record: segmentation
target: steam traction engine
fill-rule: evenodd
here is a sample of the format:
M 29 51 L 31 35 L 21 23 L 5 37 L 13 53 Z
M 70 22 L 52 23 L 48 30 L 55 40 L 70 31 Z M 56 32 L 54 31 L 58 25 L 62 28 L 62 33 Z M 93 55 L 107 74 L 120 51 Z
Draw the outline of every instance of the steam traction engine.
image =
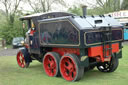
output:
M 110 16 L 77 16 L 72 14 L 61 12 L 52 12 L 54 13 L 41 14 L 37 14 L 25 16 L 19 19 L 23 20 L 21 21 L 26 20 L 28 24 L 28 29 L 35 27 L 34 31 L 32 41 L 31 45 L 30 43 L 30 37 L 25 38 L 29 41 L 24 43 L 25 47 L 18 52 L 17 57 L 17 61 L 19 66 L 23 68 L 28 67 L 32 60 L 37 60 L 43 64 L 43 67 L 47 75 L 52 77 L 56 77 L 60 75 L 66 80 L 71 81 L 75 81 L 80 79 L 83 75 L 85 71 L 90 70 L 97 66 L 98 71 L 109 73 L 109 72 L 113 72 L 117 69 L 118 65 L 118 59 L 122 57 L 122 47 L 121 43 L 123 38 L 123 30 L 121 25 L 114 19 Z M 29 32 L 28 35 L 29 36 Z

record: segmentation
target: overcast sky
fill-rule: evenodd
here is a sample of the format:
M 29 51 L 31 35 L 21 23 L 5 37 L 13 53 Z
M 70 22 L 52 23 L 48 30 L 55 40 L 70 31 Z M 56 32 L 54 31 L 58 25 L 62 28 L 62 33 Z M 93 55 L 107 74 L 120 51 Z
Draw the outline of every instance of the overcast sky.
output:
M 96 0 L 65 0 L 65 1 L 67 5 L 66 7 L 62 6 L 57 4 L 58 5 L 54 4 L 52 8 L 54 9 L 51 11 L 67 11 L 68 8 L 73 6 L 74 5 L 80 4 L 87 5 L 89 9 L 90 7 L 91 9 L 92 5 L 95 5 L 96 4 Z M 21 3 L 20 6 L 21 9 L 22 7 L 22 10 L 27 11 L 32 11 L 32 9 L 28 3 Z M 3 7 L 0 3 L 0 9 L 4 9 L 4 5 Z

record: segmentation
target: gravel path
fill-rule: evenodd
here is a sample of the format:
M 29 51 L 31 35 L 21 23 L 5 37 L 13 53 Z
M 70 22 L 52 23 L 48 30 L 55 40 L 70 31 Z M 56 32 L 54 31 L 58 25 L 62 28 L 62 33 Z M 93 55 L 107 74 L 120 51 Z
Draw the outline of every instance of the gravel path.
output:
M 0 57 L 3 56 L 16 56 L 17 53 L 19 49 L 14 49 L 11 48 L 7 49 L 0 49 Z

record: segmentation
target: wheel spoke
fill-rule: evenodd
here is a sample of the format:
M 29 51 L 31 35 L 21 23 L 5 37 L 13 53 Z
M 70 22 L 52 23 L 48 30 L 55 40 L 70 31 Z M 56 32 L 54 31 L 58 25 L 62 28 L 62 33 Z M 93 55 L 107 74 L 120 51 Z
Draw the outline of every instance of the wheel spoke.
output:
M 23 68 L 24 66 L 23 62 L 22 64 L 21 64 Z
M 56 74 L 56 69 L 54 69 L 52 71 L 54 76 L 55 72 Z
M 53 70 L 56 66 L 55 67 L 55 62 L 52 60 L 50 64 L 50 65 Z
M 76 71 L 74 67 L 70 72 L 70 77 L 73 78 L 75 77 L 76 73 Z
M 70 72 L 69 75 L 69 76 L 72 81 L 74 77 L 73 72 Z
M 69 70 L 69 71 L 73 69 L 73 63 L 70 62 L 69 59 L 66 59 L 65 62 L 64 67 Z M 67 61 L 66 62 L 66 60 L 67 60 Z
M 18 64 L 20 61 L 20 56 L 18 56 L 17 58 Z
M 65 76 L 68 77 L 69 75 L 68 71 L 69 73 L 69 71 L 65 69 L 64 72 Z
M 20 55 L 22 59 L 24 58 L 22 52 L 21 55 Z

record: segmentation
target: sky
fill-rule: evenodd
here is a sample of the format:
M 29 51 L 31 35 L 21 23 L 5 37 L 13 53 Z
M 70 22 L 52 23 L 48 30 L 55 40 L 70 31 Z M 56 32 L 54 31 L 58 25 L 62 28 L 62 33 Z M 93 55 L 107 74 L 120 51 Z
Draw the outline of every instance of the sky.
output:
M 57 4 L 54 4 L 52 8 L 54 9 L 51 11 L 67 11 L 67 9 L 71 7 L 75 4 L 76 5 L 80 4 L 87 5 L 89 9 L 90 7 L 91 9 L 92 5 L 95 5 L 96 4 L 96 0 L 65 0 L 66 4 L 68 5 L 66 6 L 65 7 Z M 32 11 L 32 9 L 28 3 L 21 3 L 19 7 L 21 9 L 25 12 L 28 11 Z M 4 7 L 1 3 L 0 5 L 0 9 L 4 9 Z M 59 6 L 59 7 L 58 8 L 58 6 Z
M 91 9 L 92 5 L 96 5 L 96 0 L 65 0 L 65 1 L 68 6 L 66 7 L 61 6 L 60 5 L 59 10 L 57 6 L 53 6 L 55 7 L 55 10 L 63 11 L 67 11 L 66 10 L 74 5 L 79 5 L 80 4 L 88 6 L 89 9 L 90 7 Z
M 68 8 L 72 7 L 73 5 L 83 4 L 83 5 L 86 5 L 88 8 L 93 8 L 94 6 L 96 6 L 96 0 L 64 0 L 66 2 L 67 6 L 64 7 L 64 6 L 58 5 L 58 4 L 55 4 L 52 7 L 54 9 L 52 11 L 63 11 L 64 12 L 67 11 Z M 22 9 L 24 12 L 27 12 L 27 11 L 32 11 L 32 9 L 28 3 L 21 3 L 19 8 Z M 0 3 L 0 9 L 4 10 L 4 6 Z M 122 2 L 123 0 L 120 0 Z M 13 1 L 13 0 L 12 0 Z M 34 0 L 33 1 L 34 1 Z M 105 0 L 104 1 L 105 1 Z M 13 2 L 12 2 L 13 3 Z

